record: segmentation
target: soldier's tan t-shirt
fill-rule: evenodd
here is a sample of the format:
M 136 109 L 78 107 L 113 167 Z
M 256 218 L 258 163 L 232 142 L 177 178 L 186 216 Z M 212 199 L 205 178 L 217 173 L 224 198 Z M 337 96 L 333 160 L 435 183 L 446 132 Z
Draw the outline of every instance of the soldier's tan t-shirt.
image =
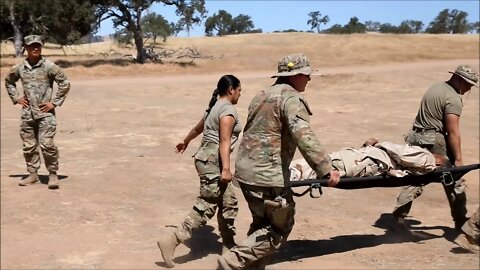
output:
M 210 113 L 206 116 L 204 126 L 203 137 L 202 142 L 211 142 L 219 144 L 219 130 L 220 118 L 224 116 L 231 115 L 235 119 L 234 128 L 233 126 L 231 145 L 231 149 L 233 149 L 235 144 L 242 129 L 241 125 L 239 121 L 237 112 L 233 104 L 223 99 L 219 99 L 215 104 L 210 111 Z
M 418 128 L 429 129 L 435 129 L 438 131 L 444 131 L 443 119 L 445 114 L 454 114 L 460 116 L 462 112 L 463 106 L 461 95 L 456 92 L 454 88 L 445 82 L 441 82 L 430 87 L 424 95 L 421 102 L 420 107 L 414 122 L 413 126 Z

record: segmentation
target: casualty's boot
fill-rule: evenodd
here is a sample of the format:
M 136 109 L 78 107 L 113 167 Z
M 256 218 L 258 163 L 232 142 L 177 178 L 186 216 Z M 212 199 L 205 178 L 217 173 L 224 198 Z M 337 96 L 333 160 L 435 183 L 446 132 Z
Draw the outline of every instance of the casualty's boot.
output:
M 163 258 L 168 268 L 173 268 L 175 264 L 174 264 L 173 260 L 176 247 L 180 244 L 180 242 L 174 232 L 171 232 L 157 242 L 157 244 L 161 252 Z
M 49 189 L 58 189 L 59 187 L 59 181 L 58 177 L 56 173 L 50 173 L 49 177 L 48 186 Z
M 226 253 L 228 251 L 233 247 L 237 245 L 236 244 L 233 236 L 229 236 L 231 237 L 226 237 L 222 238 L 222 254 Z
M 217 259 L 217 261 L 218 265 L 217 270 L 232 270 L 232 269 L 227 262 L 222 256 L 218 256 Z
M 273 258 L 273 255 L 271 254 L 263 257 L 247 266 L 246 266 L 245 270 L 265 270 L 267 265 L 269 265 L 271 262 Z
M 19 182 L 19 186 L 25 186 L 34 184 L 39 181 L 38 175 L 37 172 L 32 172 L 28 177 L 24 179 Z

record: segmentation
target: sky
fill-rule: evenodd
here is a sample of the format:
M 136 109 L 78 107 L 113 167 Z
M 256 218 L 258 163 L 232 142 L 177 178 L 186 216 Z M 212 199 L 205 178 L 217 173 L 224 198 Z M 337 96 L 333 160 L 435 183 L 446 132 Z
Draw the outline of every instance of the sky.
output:
M 377 21 L 381 23 L 389 23 L 397 26 L 404 20 L 418 20 L 424 22 L 424 29 L 444 9 L 464 11 L 468 13 L 467 21 L 472 22 L 480 21 L 480 0 L 454 1 L 431 0 L 425 1 L 420 0 L 412 1 L 393 1 L 389 0 L 379 1 L 362 1 L 358 0 L 344 1 L 333 1 L 313 0 L 307 1 L 285 0 L 280 1 L 276 0 L 261 1 L 253 0 L 206 0 L 205 5 L 208 11 L 207 17 L 214 15 L 221 9 L 225 10 L 234 17 L 242 14 L 250 16 L 254 24 L 254 29 L 261 29 L 265 33 L 290 29 L 305 31 L 311 30 L 307 22 L 309 18 L 308 13 L 318 10 L 323 16 L 327 15 L 330 19 L 329 23 L 320 27 L 325 29 L 337 24 L 344 25 L 348 23 L 351 17 L 356 16 L 360 22 L 371 21 Z M 155 4 L 148 10 L 161 15 L 170 22 L 175 22 L 179 19 L 175 14 L 175 7 L 161 4 Z M 106 35 L 111 34 L 115 31 L 111 22 L 107 20 L 103 22 L 97 35 Z M 190 33 L 191 37 L 204 35 L 203 21 L 202 24 L 193 28 Z M 178 36 L 188 36 L 185 31 Z

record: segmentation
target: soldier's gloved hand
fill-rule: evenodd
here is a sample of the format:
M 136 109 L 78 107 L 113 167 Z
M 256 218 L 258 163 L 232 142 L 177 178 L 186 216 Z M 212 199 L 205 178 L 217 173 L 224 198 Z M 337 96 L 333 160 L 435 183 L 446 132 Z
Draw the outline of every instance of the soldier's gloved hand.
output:
M 48 112 L 54 109 L 55 107 L 55 105 L 51 102 L 45 102 L 47 103 L 43 103 L 39 105 L 41 111 L 44 112 Z
M 220 181 L 224 183 L 228 183 L 228 182 L 232 181 L 233 176 L 232 175 L 229 169 L 223 168 L 225 169 L 222 169 L 221 177 Z
M 17 98 L 17 103 L 20 104 L 23 108 L 27 108 L 29 105 L 29 101 L 27 97 L 24 96 L 20 97 L 18 100 Z
M 175 148 L 175 153 L 183 153 L 186 149 L 188 147 L 188 143 L 182 142 L 180 143 L 178 143 Z
M 333 187 L 337 185 L 340 180 L 340 172 L 338 170 L 334 170 L 330 172 L 328 176 L 329 176 L 329 181 L 328 179 L 327 186 L 329 187 Z

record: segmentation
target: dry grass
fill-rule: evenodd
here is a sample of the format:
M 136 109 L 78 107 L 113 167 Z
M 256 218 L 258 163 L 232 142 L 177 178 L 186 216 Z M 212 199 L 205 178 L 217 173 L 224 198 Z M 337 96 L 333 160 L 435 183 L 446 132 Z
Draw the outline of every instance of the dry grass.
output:
M 366 34 L 360 35 L 327 35 L 308 33 L 272 33 L 270 34 L 250 34 L 219 37 L 171 38 L 165 43 L 161 43 L 159 47 L 170 48 L 191 47 L 195 46 L 203 56 L 215 56 L 215 59 L 200 59 L 195 61 L 193 65 L 183 65 L 172 63 L 139 65 L 131 63 L 123 56 L 137 54 L 134 48 L 121 48 L 110 41 L 69 47 L 65 48 L 66 57 L 60 47 L 50 44 L 46 44 L 43 54 L 52 60 L 61 62 L 69 76 L 82 77 L 129 76 L 139 76 L 188 72 L 189 74 L 244 71 L 271 70 L 275 68 L 275 62 L 283 55 L 296 52 L 304 52 L 311 60 L 313 65 L 317 67 L 330 67 L 354 65 L 369 65 L 391 63 L 412 62 L 429 59 L 434 60 L 460 58 L 479 58 L 479 35 L 431 35 L 427 34 L 405 35 Z M 2 43 L 1 73 L 5 73 L 11 66 L 20 60 L 13 57 L 13 47 L 11 43 Z

